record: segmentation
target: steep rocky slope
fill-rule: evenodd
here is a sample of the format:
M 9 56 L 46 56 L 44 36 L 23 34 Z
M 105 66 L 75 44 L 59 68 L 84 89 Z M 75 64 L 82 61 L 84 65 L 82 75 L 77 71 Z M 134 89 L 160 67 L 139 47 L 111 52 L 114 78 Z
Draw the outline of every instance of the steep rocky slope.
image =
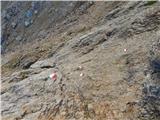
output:
M 55 32 L 56 30 L 60 28 L 60 23 L 64 25 L 61 25 L 63 28 L 68 26 L 70 24 L 74 24 L 71 22 L 74 22 L 76 18 L 71 18 L 75 16 L 74 12 L 78 11 L 80 13 L 79 14 L 83 12 L 93 4 L 93 2 L 64 2 L 57 2 L 59 1 L 53 2 L 43 2 L 45 1 L 37 2 L 24 2 L 20 1 L 18 2 L 2 2 L 2 42 L 3 52 L 16 50 L 15 49 L 15 47 L 19 46 L 27 42 L 35 41 L 40 41 L 48 36 L 51 32 Z
M 1 91 L 2 103 L 2 119 L 7 120 L 73 120 L 77 119 L 82 120 L 160 120 L 160 79 L 159 75 L 160 69 L 160 56 L 159 52 L 160 48 L 160 2 L 85 2 L 83 3 L 75 2 L 71 11 L 67 16 L 60 21 L 54 23 L 57 27 L 52 27 L 47 21 L 43 21 L 44 26 L 50 26 L 42 29 L 49 31 L 42 39 L 38 34 L 40 30 L 33 24 L 33 29 L 28 27 L 27 29 L 37 32 L 34 39 L 30 38 L 25 41 L 21 42 L 21 47 L 15 42 L 7 44 L 2 57 L 2 87 Z M 56 82 L 49 78 L 49 74 L 56 72 L 58 77 Z M 49 18 L 42 15 L 43 18 L 49 20 Z M 28 2 L 23 4 L 27 7 Z M 28 33 L 30 37 L 34 34 Z M 10 38 L 6 39 L 10 42 Z M 67 1 L 65 4 L 70 4 Z M 44 9 L 49 10 L 49 7 Z

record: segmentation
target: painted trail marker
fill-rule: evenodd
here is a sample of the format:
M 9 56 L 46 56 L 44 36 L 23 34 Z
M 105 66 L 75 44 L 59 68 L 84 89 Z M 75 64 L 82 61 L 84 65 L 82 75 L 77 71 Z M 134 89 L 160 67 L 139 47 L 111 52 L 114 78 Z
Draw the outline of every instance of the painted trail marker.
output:
M 128 51 L 126 50 L 128 49 L 124 49 L 124 52 Z
M 55 80 L 53 81 L 57 80 L 57 75 L 54 71 L 52 74 L 51 73 L 49 77 L 53 80 Z

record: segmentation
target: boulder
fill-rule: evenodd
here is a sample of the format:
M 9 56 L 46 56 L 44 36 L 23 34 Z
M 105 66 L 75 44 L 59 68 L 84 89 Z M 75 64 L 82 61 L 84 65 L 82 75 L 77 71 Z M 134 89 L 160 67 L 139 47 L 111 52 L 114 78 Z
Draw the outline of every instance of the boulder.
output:
M 24 25 L 25 23 L 25 27 L 27 27 L 31 24 L 30 23 L 29 21 L 25 21 Z
M 35 10 L 34 13 L 36 16 L 38 14 L 38 10 Z
M 22 39 L 22 37 L 21 36 L 17 36 L 16 39 L 16 41 L 21 41 Z
M 17 23 L 16 22 L 12 22 L 11 25 L 14 30 L 17 26 Z
M 33 11 L 29 10 L 26 12 L 26 17 L 30 18 L 31 16 L 32 18 L 32 12 Z

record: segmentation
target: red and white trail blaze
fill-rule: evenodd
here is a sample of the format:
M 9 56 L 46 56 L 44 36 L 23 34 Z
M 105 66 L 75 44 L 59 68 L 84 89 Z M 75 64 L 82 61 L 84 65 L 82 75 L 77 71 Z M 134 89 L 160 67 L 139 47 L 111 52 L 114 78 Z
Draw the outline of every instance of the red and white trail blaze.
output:
M 57 75 L 54 71 L 52 74 L 51 73 L 49 77 L 53 80 L 55 80 L 53 81 L 57 80 Z

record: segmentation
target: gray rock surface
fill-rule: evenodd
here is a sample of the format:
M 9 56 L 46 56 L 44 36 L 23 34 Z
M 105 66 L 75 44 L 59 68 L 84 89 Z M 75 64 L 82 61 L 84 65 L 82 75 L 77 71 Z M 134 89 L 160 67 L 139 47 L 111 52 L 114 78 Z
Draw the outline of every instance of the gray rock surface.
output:
M 2 10 L 3 15 L 2 19 L 2 23 L 4 27 L 2 29 L 5 31 L 6 28 L 9 29 L 8 34 L 10 34 L 10 37 L 7 37 L 6 40 L 3 45 L 5 52 L 6 50 L 8 45 L 6 43 L 14 44 L 15 46 L 19 45 L 19 41 L 13 41 L 12 38 L 15 31 L 19 31 L 19 34 L 25 34 L 23 38 L 27 40 L 22 42 L 24 43 L 29 42 L 33 40 L 35 40 L 41 30 L 52 27 L 54 27 L 61 19 L 65 19 L 65 15 L 66 16 L 72 12 L 77 7 L 78 7 L 79 2 L 70 1 L 68 2 L 61 2 L 41 1 L 37 2 L 33 1 L 27 2 L 22 2 L 18 1 L 18 2 L 11 1 L 9 2 L 2 2 L 3 5 L 1 6 L 4 6 Z M 15 47 L 11 47 L 10 45 L 10 49 L 15 50 Z M 30 31 L 31 32 L 35 34 L 29 35 Z M 12 22 L 9 21 L 14 21 L 14 26 L 13 24 L 12 26 Z M 45 21 L 45 24 L 42 23 Z M 15 22 L 16 23 L 18 24 L 15 25 Z M 45 34 L 45 36 L 43 38 L 47 36 Z M 49 15 L 48 13 L 49 11 Z M 36 33 L 36 37 L 35 36 Z
M 36 51 L 40 48 L 41 50 L 32 56 L 36 58 L 21 56 L 16 66 L 21 66 L 24 69 L 12 69 L 14 73 L 2 76 L 2 86 L 1 90 L 2 106 L 2 118 L 5 120 L 74 120 L 130 120 L 159 120 L 160 106 L 159 101 L 159 67 L 157 69 L 157 61 L 159 66 L 159 42 L 155 42 L 159 37 L 159 29 L 160 25 L 159 18 L 160 9 L 158 1 L 150 6 L 146 6 L 146 2 L 106 2 L 83 3 L 71 2 L 62 2 L 58 8 L 53 8 L 50 2 L 32 2 L 30 7 L 34 10 L 38 10 L 38 13 L 34 16 L 34 14 L 25 16 L 28 18 L 37 17 L 38 19 L 47 18 L 47 23 L 45 20 L 41 23 L 44 30 L 38 29 L 34 26 L 38 21 L 30 26 L 26 29 L 35 28 L 32 30 L 38 33 L 35 36 L 41 31 L 42 38 L 45 41 L 39 42 L 38 47 L 31 47 Z M 75 18 L 79 21 L 85 22 L 87 27 L 89 19 L 85 18 L 86 14 L 96 12 L 89 17 L 93 21 L 97 18 L 98 23 L 89 29 L 82 29 L 77 33 L 65 34 L 70 32 L 68 24 L 64 27 L 66 27 L 64 31 L 57 26 L 56 30 L 60 29 L 60 33 L 56 31 L 46 32 L 51 35 L 50 39 L 44 38 L 46 29 L 43 25 L 44 23 L 46 27 L 49 23 L 50 28 L 55 25 L 51 22 L 60 21 L 59 17 L 65 16 L 72 11 L 77 12 L 78 17 Z M 8 13 L 10 17 L 6 19 L 8 20 L 17 15 L 18 7 L 17 7 L 12 10 L 14 5 L 23 4 L 19 2 L 17 4 L 11 2 Z M 39 59 L 34 56 L 38 54 L 42 55 L 49 51 L 50 48 L 52 53 L 50 58 L 42 57 Z M 57 76 L 56 80 L 49 79 L 49 75 L 56 71 Z M 71 23 L 72 30 L 78 22 L 76 20 Z M 151 66 L 150 62 L 154 62 L 154 66 Z M 76 69 L 80 66 L 84 69 Z M 147 76 L 143 73 L 147 70 Z M 100 14 L 102 14 L 102 16 L 95 17 Z M 40 44 L 45 44 L 42 48 Z M 22 23 L 18 23 L 17 27 Z M 61 13 L 62 16 L 57 16 Z M 43 50 L 44 47 L 48 48 Z M 52 44 L 57 42 L 57 44 Z
M 12 78 L 10 78 L 11 80 L 5 79 L 5 83 L 11 83 L 13 84 L 8 84 L 9 85 L 3 92 L 3 87 L 2 89 L 3 95 L 1 92 L 2 96 L 2 115 L 5 116 L 9 115 L 13 119 L 18 119 L 20 116 L 20 119 L 23 115 L 23 114 L 27 115 L 28 114 L 33 114 L 41 111 L 44 104 L 47 104 L 47 101 L 52 101 L 52 97 L 56 94 L 55 91 L 56 90 L 60 89 L 59 86 L 61 83 L 62 76 L 60 72 L 53 68 L 49 69 L 44 69 L 40 71 L 35 69 L 33 70 L 22 71 L 19 73 L 15 73 L 11 76 L 15 76 Z M 55 82 L 49 78 L 49 76 L 53 71 L 57 71 L 57 75 L 58 77 L 56 81 Z M 28 73 L 30 76 L 26 76 L 25 78 L 18 78 L 22 80 L 20 81 L 15 81 L 13 80 L 16 76 L 17 79 L 21 73 L 26 74 Z M 41 99 L 43 101 L 38 101 Z M 33 75 L 30 74 L 31 72 Z M 42 104 L 43 102 L 43 106 Z
M 29 67 L 31 68 L 48 68 L 55 67 L 55 60 L 52 58 L 48 58 L 50 59 L 47 59 L 35 62 L 34 64 Z
M 22 37 L 21 36 L 17 36 L 16 39 L 16 41 L 21 41 L 22 39 Z

